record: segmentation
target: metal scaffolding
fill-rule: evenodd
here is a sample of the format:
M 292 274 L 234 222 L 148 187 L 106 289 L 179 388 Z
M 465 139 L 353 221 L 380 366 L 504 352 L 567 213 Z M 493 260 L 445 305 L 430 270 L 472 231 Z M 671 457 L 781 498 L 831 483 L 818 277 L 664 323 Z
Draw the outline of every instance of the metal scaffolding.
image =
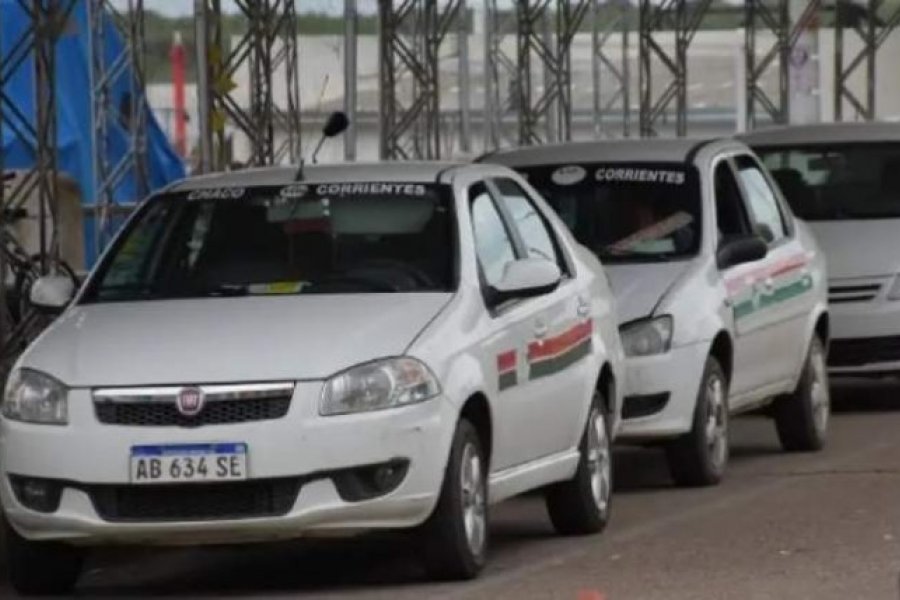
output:
M 675 131 L 677 136 L 687 135 L 687 69 L 688 49 L 713 0 L 665 0 L 655 5 L 653 0 L 640 0 L 639 29 L 639 116 L 640 136 L 645 137 L 657 136 L 657 123 L 664 118 L 671 105 L 675 103 Z M 652 71 L 654 63 L 661 66 L 669 80 L 658 93 L 654 91 L 662 76 Z M 663 35 L 674 35 L 674 53 L 670 53 L 664 46 Z
M 436 159 L 442 156 L 439 67 L 440 49 L 462 6 L 462 0 L 379 0 L 380 37 L 379 42 L 380 66 L 380 107 L 381 113 L 380 154 L 383 159 Z
M 56 202 L 58 195 L 58 175 L 56 151 L 57 130 L 56 77 L 56 43 L 65 32 L 76 0 L 52 2 L 37 2 L 18 0 L 21 8 L 29 17 L 30 25 L 10 46 L 13 50 L 0 65 L 0 131 L 9 130 L 19 143 L 31 148 L 35 158 L 33 168 L 9 182 L 0 181 L 0 302 L 0 381 L 14 358 L 40 330 L 45 321 L 35 310 L 23 310 L 26 306 L 21 297 L 16 298 L 16 307 L 9 300 L 7 285 L 13 279 L 17 291 L 27 293 L 22 283 L 55 269 L 58 258 Z M 32 198 L 36 199 L 39 253 L 32 257 L 16 237 L 12 223 Z M 6 92 L 8 82 L 23 69 L 33 68 L 34 94 L 34 114 L 26 114 Z M 2 159 L 0 151 L 0 173 L 4 173 Z
M 518 86 L 519 143 L 525 145 L 571 140 L 572 117 L 571 44 L 592 5 L 592 0 L 516 0 L 518 30 L 517 39 L 517 66 L 521 82 Z M 543 71 L 543 79 L 540 83 L 535 80 L 539 70 Z
M 805 4 L 792 23 L 790 12 L 790 0 L 745 0 L 745 49 L 746 79 L 744 83 L 746 91 L 746 128 L 751 129 L 755 127 L 763 114 L 775 124 L 788 123 L 790 106 L 789 65 L 791 54 L 802 34 L 819 15 L 822 7 L 822 0 L 811 0 Z M 777 87 L 775 97 L 767 93 L 763 85 L 764 77 L 773 70 L 777 70 Z M 760 43 L 765 44 L 761 50 Z
M 885 0 L 869 0 L 863 5 L 846 0 L 837 0 L 836 6 L 834 56 L 835 73 L 834 106 L 834 117 L 836 121 L 843 121 L 845 105 L 849 105 L 858 119 L 871 120 L 875 118 L 876 84 L 876 61 L 880 47 L 888 37 L 900 24 L 900 6 L 887 6 Z M 855 33 L 861 43 L 861 49 L 849 55 L 849 61 L 845 63 L 845 44 L 847 31 Z M 865 97 L 861 99 L 848 84 L 851 77 L 860 71 L 864 77 Z
M 592 0 L 592 56 L 593 116 L 594 136 L 599 137 L 630 136 L 630 59 L 629 55 L 630 29 L 629 17 L 634 13 L 628 0 Z M 617 62 L 609 47 L 613 46 L 617 33 L 621 57 Z M 607 126 L 605 122 L 608 115 L 611 121 L 618 121 L 618 126 Z M 609 97 L 604 100 L 603 93 L 608 89 Z M 618 111 L 618 118 L 614 116 Z
M 301 153 L 300 136 L 300 105 L 298 59 L 298 23 L 294 0 L 235 0 L 235 4 L 248 23 L 248 27 L 233 44 L 224 36 L 222 0 L 195 0 L 198 97 L 200 119 L 200 171 L 220 170 L 232 167 L 232 155 L 228 124 L 247 138 L 249 149 L 248 165 L 259 166 L 299 161 Z M 235 96 L 238 91 L 234 78 L 240 68 L 249 68 L 249 102 Z
M 144 64 L 145 56 L 143 0 L 129 0 L 125 10 L 121 11 L 110 0 L 88 0 L 89 18 L 92 132 L 95 231 L 95 249 L 97 254 L 104 248 L 115 232 L 113 216 L 122 208 L 116 205 L 115 190 L 129 173 L 133 174 L 135 183 L 134 197 L 126 200 L 130 205 L 143 198 L 148 191 L 147 138 L 148 107 L 145 95 Z M 114 160 L 110 160 L 110 126 L 118 123 L 128 131 L 128 145 L 123 154 Z M 108 47 L 107 40 L 116 33 L 124 41 L 120 52 L 114 57 L 107 56 Z M 113 90 L 122 83 L 124 77 L 128 92 L 119 105 L 115 103 Z

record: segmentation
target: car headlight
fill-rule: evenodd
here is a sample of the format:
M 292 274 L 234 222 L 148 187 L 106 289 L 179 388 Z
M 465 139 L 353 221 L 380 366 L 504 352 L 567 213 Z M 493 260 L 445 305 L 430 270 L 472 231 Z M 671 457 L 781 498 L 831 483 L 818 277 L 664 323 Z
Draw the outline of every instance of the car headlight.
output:
M 4 399 L 0 411 L 7 419 L 36 423 L 56 425 L 66 425 L 68 421 L 67 400 L 67 389 L 62 383 L 43 373 L 28 369 L 18 369 L 12 373 L 7 383 Z
M 626 324 L 619 329 L 626 356 L 648 356 L 667 352 L 670 348 L 673 332 L 673 320 L 671 316 L 663 316 L 655 318 L 642 320 Z
M 320 406 L 320 415 L 327 416 L 372 411 L 408 405 L 424 401 L 440 394 L 440 387 L 435 377 L 425 365 L 416 359 L 405 357 L 385 359 L 359 365 L 334 376 L 327 381 L 323 389 Z
M 892 286 L 888 294 L 888 300 L 893 301 L 900 300 L 900 275 L 897 275 L 894 279 Z

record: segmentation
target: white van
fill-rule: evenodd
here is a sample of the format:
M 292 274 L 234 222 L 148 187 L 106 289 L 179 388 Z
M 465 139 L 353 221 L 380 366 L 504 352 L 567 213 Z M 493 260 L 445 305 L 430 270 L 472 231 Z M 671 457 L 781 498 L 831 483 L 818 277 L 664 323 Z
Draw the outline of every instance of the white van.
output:
M 900 373 L 900 123 L 855 123 L 785 127 L 757 132 L 743 136 L 744 141 L 753 147 L 771 171 L 796 215 L 808 222 L 827 257 L 829 269 L 829 300 L 833 321 L 829 365 L 832 373 L 846 375 L 879 375 Z

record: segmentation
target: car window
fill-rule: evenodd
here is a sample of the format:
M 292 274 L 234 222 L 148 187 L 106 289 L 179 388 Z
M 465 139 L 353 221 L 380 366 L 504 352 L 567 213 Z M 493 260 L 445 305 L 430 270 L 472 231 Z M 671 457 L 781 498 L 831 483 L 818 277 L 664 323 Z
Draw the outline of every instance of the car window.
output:
M 563 274 L 568 272 L 567 266 L 562 259 L 559 243 L 549 224 L 522 188 L 515 181 L 508 179 L 498 179 L 494 181 L 500 193 L 506 209 L 521 237 L 529 257 L 534 258 L 542 258 L 555 262 Z
M 502 218 L 495 205 L 493 199 L 484 184 L 479 183 L 472 187 L 469 194 L 475 244 L 475 248 L 485 281 L 489 285 L 496 285 L 502 278 L 507 264 L 513 262 L 516 258 L 513 244 Z
M 840 220 L 900 218 L 900 143 L 853 143 L 849 144 L 805 145 L 754 148 L 777 182 L 785 198 L 796 215 L 806 220 Z
M 124 301 L 216 296 L 336 293 L 450 291 L 456 287 L 456 231 L 451 188 L 442 184 L 359 182 L 355 183 L 220 188 L 167 193 L 151 199 L 128 225 L 98 269 L 84 297 L 85 302 Z
M 737 158 L 736 163 L 738 170 L 738 174 L 743 184 L 752 225 L 757 233 L 769 243 L 776 243 L 787 235 L 785 224 L 774 190 L 769 184 L 757 163 L 751 157 L 743 156 Z
M 714 173 L 714 192 L 717 220 L 718 234 L 720 243 L 725 239 L 744 236 L 750 233 L 746 211 L 740 189 L 729 161 L 722 160 L 716 167 Z
M 694 255 L 698 251 L 701 237 L 701 211 L 698 173 L 696 168 L 680 163 L 654 162 L 644 163 L 611 163 L 550 164 L 517 168 L 548 202 L 574 234 L 576 240 L 606 262 L 656 262 Z

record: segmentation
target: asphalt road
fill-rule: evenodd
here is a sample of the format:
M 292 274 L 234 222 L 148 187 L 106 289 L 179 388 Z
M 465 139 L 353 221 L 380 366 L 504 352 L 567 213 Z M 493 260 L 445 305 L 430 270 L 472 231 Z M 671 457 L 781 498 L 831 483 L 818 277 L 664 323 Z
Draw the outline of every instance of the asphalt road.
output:
M 510 501 L 494 509 L 490 566 L 478 581 L 462 584 L 433 584 L 425 582 L 410 543 L 402 536 L 374 536 L 351 541 L 310 542 L 236 548 L 196 549 L 144 552 L 119 550 L 92 559 L 78 589 L 81 597 L 125 598 L 160 595 L 175 598 L 233 597 L 238 598 L 442 598 L 611 600 L 806 599 L 900 599 L 900 384 L 862 383 L 835 389 L 836 410 L 828 447 L 823 453 L 786 455 L 780 451 L 771 422 L 763 417 L 748 417 L 734 421 L 731 466 L 726 481 L 718 488 L 685 490 L 671 487 L 661 454 L 653 450 L 624 450 L 617 455 L 617 493 L 612 524 L 602 536 L 561 539 L 552 533 L 540 499 L 534 496 Z M 16 596 L 0 582 L 0 599 Z

